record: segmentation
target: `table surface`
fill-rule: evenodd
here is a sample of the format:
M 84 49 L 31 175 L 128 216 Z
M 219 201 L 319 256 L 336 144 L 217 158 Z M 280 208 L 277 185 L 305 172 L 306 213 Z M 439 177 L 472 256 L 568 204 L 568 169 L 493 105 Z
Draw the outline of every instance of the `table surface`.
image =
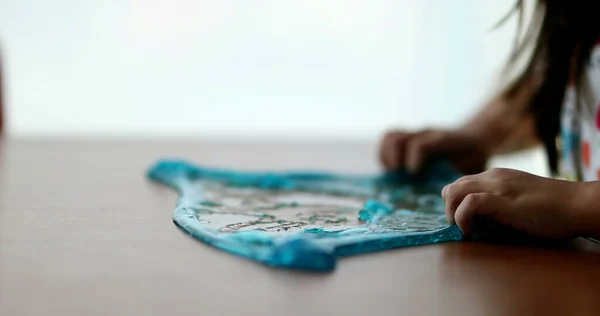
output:
M 421 315 L 600 315 L 600 251 L 596 244 L 580 240 L 565 248 L 540 248 L 460 242 L 402 249 L 342 259 L 335 272 L 324 275 L 275 270 L 217 251 L 186 236 L 170 221 L 177 193 L 144 179 L 145 169 L 160 157 L 183 157 L 201 164 L 249 169 L 317 169 L 342 172 L 367 173 L 377 172 L 374 144 L 355 143 L 292 143 L 132 141 L 43 141 L 6 139 L 0 142 L 0 315 L 223 315 L 366 315 L 370 314 Z

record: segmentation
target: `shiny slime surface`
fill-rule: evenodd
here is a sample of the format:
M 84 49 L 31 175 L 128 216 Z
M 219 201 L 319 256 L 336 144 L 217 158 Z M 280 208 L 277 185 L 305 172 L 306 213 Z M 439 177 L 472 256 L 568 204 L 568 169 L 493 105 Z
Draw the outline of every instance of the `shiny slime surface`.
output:
M 178 190 L 180 197 L 173 216 L 174 223 L 192 236 L 216 248 L 274 267 L 326 272 L 334 269 L 338 257 L 381 250 L 443 242 L 461 240 L 463 235 L 456 226 L 447 224 L 444 214 L 444 205 L 439 193 L 444 186 L 461 176 L 449 166 L 441 163 L 431 165 L 425 173 L 415 176 L 400 172 L 371 176 L 354 176 L 314 172 L 256 173 L 209 168 L 201 168 L 181 160 L 162 160 L 148 170 L 148 178 Z

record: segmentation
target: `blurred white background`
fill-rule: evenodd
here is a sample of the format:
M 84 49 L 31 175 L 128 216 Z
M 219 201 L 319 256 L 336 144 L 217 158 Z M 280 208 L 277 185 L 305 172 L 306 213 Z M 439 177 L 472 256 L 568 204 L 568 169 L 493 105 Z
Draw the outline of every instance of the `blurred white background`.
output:
M 391 126 L 414 128 L 427 124 L 456 125 L 478 107 L 493 87 L 496 71 L 505 62 L 515 31 L 513 22 L 494 32 L 491 27 L 511 8 L 513 0 L 129 0 L 0 0 L 0 36 L 6 73 L 8 133 L 15 136 L 156 137 L 234 137 L 374 139 Z

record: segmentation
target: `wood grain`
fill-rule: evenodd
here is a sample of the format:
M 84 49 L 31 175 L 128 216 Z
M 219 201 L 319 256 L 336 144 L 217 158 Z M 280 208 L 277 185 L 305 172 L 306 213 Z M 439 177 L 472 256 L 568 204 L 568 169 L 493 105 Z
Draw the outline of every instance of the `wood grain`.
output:
M 413 248 L 343 259 L 335 272 L 326 276 L 273 270 L 214 250 L 186 236 L 170 222 L 177 194 L 145 180 L 144 171 L 154 160 L 163 155 L 185 157 L 202 164 L 251 169 L 283 169 L 292 167 L 363 173 L 377 171 L 373 144 L 331 143 L 156 142 L 21 141 L 6 139 L 0 143 L 0 315 L 325 315 L 600 315 L 600 249 L 594 244 L 581 240 L 568 247 L 546 249 L 473 243 L 454 243 Z

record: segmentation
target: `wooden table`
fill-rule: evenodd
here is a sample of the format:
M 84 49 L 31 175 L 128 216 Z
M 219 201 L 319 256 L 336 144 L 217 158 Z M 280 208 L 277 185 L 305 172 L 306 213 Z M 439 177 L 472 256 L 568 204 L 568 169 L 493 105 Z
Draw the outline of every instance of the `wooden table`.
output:
M 252 169 L 306 168 L 348 172 L 375 172 L 374 146 L 369 144 L 315 143 L 154 142 L 16 141 L 4 140 L 0 146 L 0 315 L 322 315 L 600 315 L 600 253 L 596 245 L 586 241 L 577 242 L 571 247 L 546 249 L 461 242 L 404 249 L 343 259 L 335 272 L 326 276 L 270 269 L 212 249 L 188 237 L 172 224 L 171 219 L 176 193 L 145 180 L 144 171 L 157 158 L 164 155 L 184 157 L 202 164 Z

